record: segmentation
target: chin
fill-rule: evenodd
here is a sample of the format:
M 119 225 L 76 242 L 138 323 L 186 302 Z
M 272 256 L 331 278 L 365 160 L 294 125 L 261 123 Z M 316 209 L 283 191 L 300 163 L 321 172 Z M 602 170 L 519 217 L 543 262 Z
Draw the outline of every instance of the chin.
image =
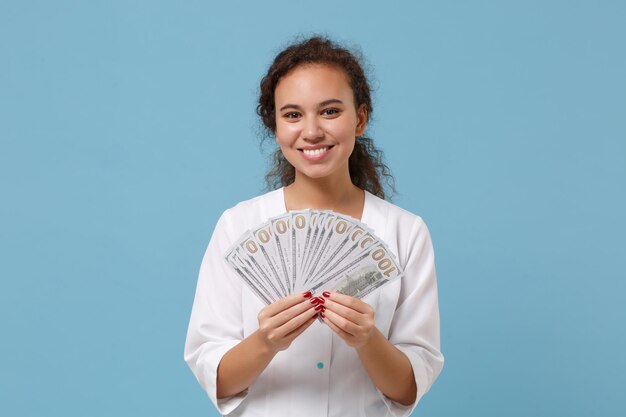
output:
M 321 180 L 329 178 L 335 177 L 337 176 L 336 172 L 320 171 L 308 171 L 297 170 L 299 176 L 300 175 L 306 177 L 310 179 Z

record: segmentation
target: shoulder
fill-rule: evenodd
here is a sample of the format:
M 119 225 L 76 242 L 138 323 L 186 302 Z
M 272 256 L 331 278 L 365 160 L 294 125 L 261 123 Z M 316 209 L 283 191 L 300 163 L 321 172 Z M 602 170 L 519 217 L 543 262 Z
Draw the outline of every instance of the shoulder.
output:
M 380 237 L 385 241 L 390 249 L 398 258 L 403 266 L 408 262 L 410 258 L 431 244 L 431 239 L 429 229 L 421 216 L 397 205 L 370 194 L 367 196 L 369 205 L 365 223 Z
M 370 204 L 372 214 L 376 216 L 381 220 L 385 219 L 386 227 L 413 228 L 426 227 L 424 221 L 421 216 L 397 205 L 381 198 L 366 191 Z
M 240 202 L 224 211 L 218 221 L 218 225 L 234 231 L 244 231 L 253 227 L 267 220 L 269 218 L 281 214 L 281 209 L 284 208 L 284 200 L 281 188 Z
M 281 189 L 277 189 L 254 197 L 240 202 L 233 206 L 225 210 L 224 213 L 231 214 L 235 214 L 242 211 L 246 211 L 252 209 L 257 208 L 266 204 L 272 200 Z

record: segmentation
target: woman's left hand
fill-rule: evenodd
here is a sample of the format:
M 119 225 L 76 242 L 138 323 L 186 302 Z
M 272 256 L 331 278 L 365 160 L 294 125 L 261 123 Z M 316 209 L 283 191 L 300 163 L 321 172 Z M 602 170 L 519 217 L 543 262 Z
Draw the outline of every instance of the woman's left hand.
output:
M 370 305 L 357 298 L 334 292 L 324 292 L 320 299 L 324 300 L 321 316 L 326 324 L 350 346 L 357 349 L 367 344 L 370 340 L 376 331 L 375 322 L 375 311 Z

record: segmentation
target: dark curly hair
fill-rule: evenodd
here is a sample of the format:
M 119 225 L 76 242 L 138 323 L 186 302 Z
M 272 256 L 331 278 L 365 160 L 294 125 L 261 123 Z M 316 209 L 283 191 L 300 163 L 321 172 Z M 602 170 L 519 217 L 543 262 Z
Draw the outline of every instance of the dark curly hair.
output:
M 275 89 L 281 79 L 297 67 L 306 64 L 324 64 L 336 67 L 344 71 L 347 76 L 354 95 L 355 109 L 364 104 L 368 120 L 373 110 L 369 83 L 360 62 L 361 54 L 342 47 L 325 37 L 316 36 L 291 44 L 277 55 L 260 84 L 260 92 L 257 112 L 268 135 L 273 135 L 276 129 L 275 96 Z M 388 187 L 395 193 L 394 180 L 389 169 L 383 162 L 383 153 L 375 147 L 372 139 L 364 136 L 357 136 L 352 154 L 349 158 L 349 172 L 353 184 L 381 198 L 385 199 L 385 191 L 381 182 L 381 177 L 385 177 Z M 295 179 L 295 169 L 285 158 L 279 148 L 273 154 L 273 165 L 265 177 L 268 188 L 273 189 L 291 184 Z

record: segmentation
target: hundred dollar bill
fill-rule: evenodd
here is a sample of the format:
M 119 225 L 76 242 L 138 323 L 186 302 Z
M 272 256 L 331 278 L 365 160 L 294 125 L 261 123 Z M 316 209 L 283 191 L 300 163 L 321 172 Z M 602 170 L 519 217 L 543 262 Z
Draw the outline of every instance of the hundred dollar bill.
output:
M 307 270 L 306 278 L 305 282 L 308 283 L 314 279 L 318 271 L 324 268 L 320 268 L 327 265 L 328 262 L 337 255 L 341 248 L 347 232 L 350 229 L 351 225 L 342 218 L 340 214 L 334 213 L 333 219 L 325 223 L 326 229 L 325 238 L 316 257 Z
M 253 267 L 255 271 L 260 277 L 263 282 L 277 295 L 277 299 L 285 296 L 284 289 L 281 292 L 280 283 L 276 278 L 276 273 L 267 258 L 263 253 L 259 244 L 249 230 L 239 243 L 239 247 L 242 253 L 246 256 L 245 260 L 249 261 Z
M 263 287 L 268 294 L 270 294 L 270 298 L 274 300 L 278 300 L 281 296 L 279 292 L 274 285 L 270 282 L 269 283 L 267 279 L 259 268 L 257 264 L 249 257 L 243 248 L 239 247 L 234 250 L 239 260 L 246 266 L 250 273 L 256 276 L 257 280 Z
M 261 282 L 259 280 L 257 276 L 250 271 L 245 263 L 240 259 L 235 251 L 232 251 L 227 254 L 225 258 L 228 264 L 240 277 L 244 282 L 266 305 L 276 301 Z
M 320 239 L 324 226 L 325 219 L 327 215 L 327 211 L 315 211 L 311 210 L 311 219 L 309 226 L 311 237 L 310 241 L 308 245 L 305 249 L 305 257 L 303 261 L 301 269 L 302 275 L 306 277 L 306 272 L 311 260 L 315 255 L 316 248 L 318 248 L 318 243 Z
M 348 241 L 349 243 L 345 245 L 343 250 L 338 257 L 334 258 L 330 264 L 322 271 L 316 274 L 314 282 L 320 282 L 325 279 L 328 275 L 334 274 L 337 270 L 342 270 L 345 266 L 353 263 L 355 259 L 361 259 L 362 254 L 374 246 L 381 243 L 375 236 L 368 232 L 359 237 L 353 242 Z
M 279 253 L 275 245 L 275 241 L 273 238 L 271 224 L 267 222 L 252 231 L 252 235 L 269 268 L 272 275 L 281 292 L 281 295 L 285 296 L 291 293 L 291 289 L 287 284 Z M 248 245 L 252 243 L 248 241 L 243 244 Z
M 334 271 L 312 286 L 308 289 L 315 293 L 322 292 L 326 290 L 339 289 L 348 295 L 360 297 L 378 287 L 401 276 L 401 271 L 393 256 L 391 256 L 386 246 L 381 241 L 370 247 L 349 263 Z
M 318 229 L 315 241 L 311 248 L 310 255 L 304 269 L 305 283 L 308 279 L 310 270 L 311 270 L 312 266 L 317 264 L 321 255 L 327 249 L 333 223 L 336 218 L 336 213 L 329 211 L 323 211 L 323 220 L 321 217 L 317 225 Z
M 309 283 L 313 280 L 319 271 L 341 251 L 348 232 L 354 226 L 352 223 L 336 213 L 330 221 L 325 223 L 326 230 L 325 238 L 314 260 L 308 268 L 305 282 Z
M 262 276 L 241 246 L 243 241 L 249 233 L 247 230 L 242 237 L 229 248 L 224 257 L 228 261 L 231 266 L 236 267 L 245 274 L 247 284 L 257 287 L 270 301 L 276 301 L 279 297 L 278 292 L 273 290 L 272 288 Z
M 264 303 L 268 304 L 291 293 L 304 290 L 323 291 L 328 289 L 355 296 L 362 297 L 397 276 L 393 270 L 400 270 L 395 256 L 367 225 L 354 218 L 328 210 L 307 210 L 288 212 L 272 218 L 244 234 L 225 254 L 225 259 L 237 274 Z
M 304 254 L 304 250 L 306 237 L 310 215 L 310 210 L 290 211 L 290 221 L 292 238 L 291 239 L 291 248 L 292 252 L 291 257 L 296 272 L 295 277 L 294 291 L 300 291 L 302 288 L 300 267 Z
M 306 230 L 304 244 L 302 253 L 302 257 L 299 262 L 299 276 L 304 276 L 304 270 L 307 260 L 310 255 L 311 247 L 313 243 L 315 237 L 315 229 L 317 224 L 320 217 L 320 212 L 316 210 L 309 210 L 309 215 L 306 227 L 305 228 Z
M 290 259 L 291 248 L 289 214 L 285 212 L 285 214 L 270 219 L 269 222 L 274 240 L 274 245 L 278 255 L 281 269 L 282 269 L 286 285 L 290 293 L 294 291 L 295 277 L 295 273 Z
M 339 280 L 334 286 L 328 290 L 335 291 L 347 295 L 362 299 L 363 298 L 376 289 L 391 281 L 396 279 L 402 275 L 402 273 L 394 278 L 390 279 L 382 277 L 375 267 L 368 268 L 365 268 L 357 274 L 350 276 L 346 275 L 343 280 Z
M 378 240 L 362 223 L 354 224 L 348 219 L 343 218 L 336 223 L 335 231 L 343 231 L 343 233 L 337 233 L 341 238 L 340 242 L 328 255 L 324 260 L 320 268 L 311 276 L 315 282 L 331 271 L 340 267 L 345 263 L 348 263 L 354 257 L 358 256 L 359 254 L 378 241 Z

